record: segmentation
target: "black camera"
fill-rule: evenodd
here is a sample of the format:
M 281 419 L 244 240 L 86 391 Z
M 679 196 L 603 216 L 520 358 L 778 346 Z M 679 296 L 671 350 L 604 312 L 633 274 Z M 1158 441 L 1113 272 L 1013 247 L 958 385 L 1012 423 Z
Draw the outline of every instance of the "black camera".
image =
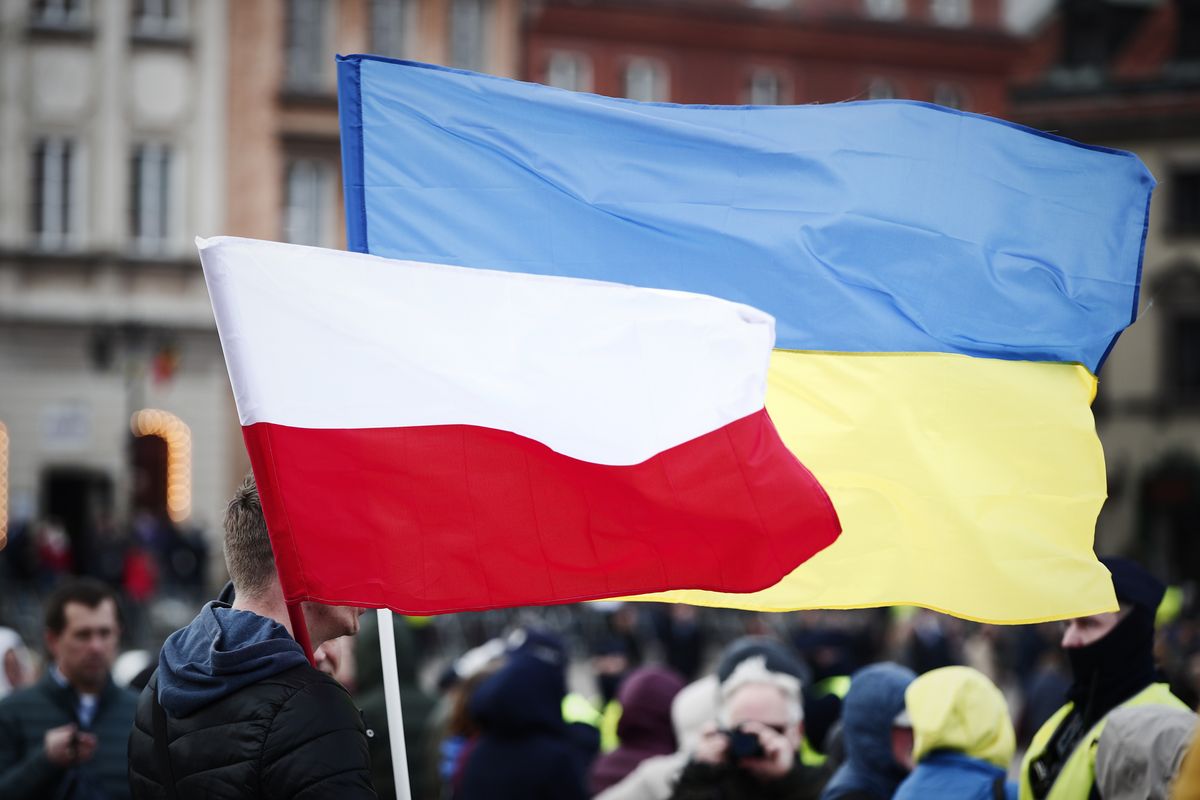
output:
M 720 731 L 727 737 L 729 744 L 727 755 L 727 760 L 732 763 L 736 763 L 744 759 L 765 757 L 765 752 L 757 735 L 740 729 L 729 729 Z

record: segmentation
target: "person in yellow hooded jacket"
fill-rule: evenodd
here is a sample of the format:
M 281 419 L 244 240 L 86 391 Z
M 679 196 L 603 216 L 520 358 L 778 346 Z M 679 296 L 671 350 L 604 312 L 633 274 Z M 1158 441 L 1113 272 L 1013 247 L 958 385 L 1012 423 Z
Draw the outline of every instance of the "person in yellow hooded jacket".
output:
M 1117 708 L 1152 704 L 1186 708 L 1161 679 L 1153 660 L 1155 613 L 1164 596 L 1165 586 L 1137 563 L 1124 558 L 1101 558 L 1111 574 L 1120 610 L 1069 620 L 1061 642 L 1071 667 L 1072 681 L 1067 703 L 1049 718 L 1033 738 L 1022 762 L 1019 800 L 1088 800 L 1099 795 L 1095 766 L 1098 743 L 1110 713 Z
M 1015 752 L 1015 735 L 1004 696 L 988 678 L 976 670 L 963 666 L 950 666 L 926 672 L 911 683 L 905 693 L 906 714 L 912 730 L 914 770 L 899 786 L 892 800 L 1016 800 L 1017 786 L 1006 782 L 1006 772 Z

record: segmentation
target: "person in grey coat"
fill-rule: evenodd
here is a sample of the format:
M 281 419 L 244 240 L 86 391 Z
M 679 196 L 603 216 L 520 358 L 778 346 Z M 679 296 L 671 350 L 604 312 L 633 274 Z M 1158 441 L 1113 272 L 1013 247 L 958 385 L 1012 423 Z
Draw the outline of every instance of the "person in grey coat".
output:
M 1120 708 L 1110 714 L 1099 740 L 1096 755 L 1096 787 L 1102 800 L 1166 800 L 1185 753 L 1197 732 L 1197 713 L 1155 704 Z

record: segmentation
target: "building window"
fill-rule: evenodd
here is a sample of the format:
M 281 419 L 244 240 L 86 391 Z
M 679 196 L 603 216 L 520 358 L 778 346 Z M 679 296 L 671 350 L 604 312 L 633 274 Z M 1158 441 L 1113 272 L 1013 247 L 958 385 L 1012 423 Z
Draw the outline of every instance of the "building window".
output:
M 764 68 L 756 68 L 751 72 L 747 89 L 747 100 L 750 105 L 777 105 L 783 102 L 782 80 L 776 71 Z
M 882 78 L 874 78 L 869 81 L 867 91 L 867 98 L 871 100 L 884 100 L 896 98 L 897 94 L 895 85 L 889 80 Z
M 415 1 L 411 0 L 371 0 L 371 48 L 374 53 L 395 58 L 407 58 L 410 54 L 410 31 L 414 30 Z
M 1169 230 L 1172 234 L 1186 236 L 1200 235 L 1200 166 L 1183 169 L 1177 169 L 1170 176 L 1169 190 L 1170 194 L 1169 221 Z
M 935 85 L 933 95 L 933 102 L 946 107 L 960 110 L 965 108 L 965 100 L 964 95 L 961 89 L 955 85 L 950 83 L 939 83 Z
M 930 15 L 933 21 L 941 25 L 955 27 L 965 26 L 970 22 L 971 14 L 971 0 L 930 0 Z
M 547 85 L 575 91 L 587 91 L 591 89 L 591 76 L 590 63 L 586 56 L 579 54 L 560 51 L 552 52 L 548 60 L 545 81 Z
M 186 0 L 135 0 L 133 7 L 133 31 L 135 35 L 157 38 L 176 38 L 185 34 L 187 17 Z
M 36 246 L 46 249 L 60 249 L 69 245 L 75 232 L 75 197 L 79 192 L 77 185 L 76 145 L 71 140 L 57 137 L 39 139 L 34 145 L 32 157 L 32 187 L 31 230 Z
M 32 24 L 37 27 L 78 29 L 85 26 L 88 22 L 87 13 L 87 0 L 35 0 L 32 7 Z
M 287 8 L 286 49 L 286 84 L 289 89 L 308 92 L 320 92 L 329 88 L 327 80 L 331 58 L 327 44 L 327 33 L 328 5 L 327 0 L 289 0 Z
M 487 11 L 485 0 L 451 0 L 450 11 L 450 64 L 454 67 L 476 71 L 484 70 L 486 63 L 486 49 Z
M 8 501 L 9 470 L 8 465 L 9 437 L 5 424 L 0 421 L 0 550 L 6 545 L 8 518 L 9 514 Z
M 1177 43 L 1174 60 L 1178 62 L 1193 63 L 1200 61 L 1200 4 L 1183 2 L 1177 4 L 1174 9 L 1178 19 L 1176 26 L 1177 30 Z
M 316 246 L 326 246 L 330 243 L 332 206 L 330 200 L 333 183 L 328 165 L 323 161 L 315 159 L 294 159 L 287 165 L 285 190 L 284 239 L 289 243 Z
M 642 58 L 636 58 L 629 61 L 624 70 L 623 81 L 624 96 L 629 99 L 652 102 L 660 102 L 668 99 L 668 82 L 666 69 L 656 62 Z
M 172 154 L 169 147 L 159 144 L 143 144 L 134 148 L 131 159 L 130 233 L 136 250 L 150 252 L 161 252 L 167 246 L 170 236 L 170 195 Z
M 1166 329 L 1165 375 L 1173 398 L 1178 404 L 1190 407 L 1200 406 L 1200 313 L 1173 313 L 1164 322 Z
M 865 0 L 865 8 L 868 16 L 876 19 L 887 20 L 902 19 L 906 14 L 906 0 Z

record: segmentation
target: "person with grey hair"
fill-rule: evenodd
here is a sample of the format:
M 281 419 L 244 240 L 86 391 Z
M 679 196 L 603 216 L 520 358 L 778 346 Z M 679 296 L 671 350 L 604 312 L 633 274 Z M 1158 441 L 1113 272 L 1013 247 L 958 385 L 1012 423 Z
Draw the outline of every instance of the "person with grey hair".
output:
M 816 797 L 811 786 L 804 780 L 797 755 L 802 736 L 803 712 L 800 681 L 792 675 L 769 671 L 764 655 L 755 655 L 740 661 L 721 685 L 718 720 L 705 726 L 672 796 L 673 800 L 740 800 L 744 798 L 777 798 L 781 800 L 812 800 Z
M 157 669 L 140 698 L 129 742 L 129 784 L 134 798 L 275 798 L 356 800 L 377 797 L 371 783 L 368 745 L 362 718 L 346 690 L 332 678 L 315 668 L 293 636 L 254 477 L 248 475 L 227 508 L 224 523 L 226 561 L 236 596 L 232 606 L 217 601 L 207 604 L 191 624 L 171 635 L 163 646 Z M 313 647 L 357 631 L 360 609 L 307 602 L 301 605 Z

